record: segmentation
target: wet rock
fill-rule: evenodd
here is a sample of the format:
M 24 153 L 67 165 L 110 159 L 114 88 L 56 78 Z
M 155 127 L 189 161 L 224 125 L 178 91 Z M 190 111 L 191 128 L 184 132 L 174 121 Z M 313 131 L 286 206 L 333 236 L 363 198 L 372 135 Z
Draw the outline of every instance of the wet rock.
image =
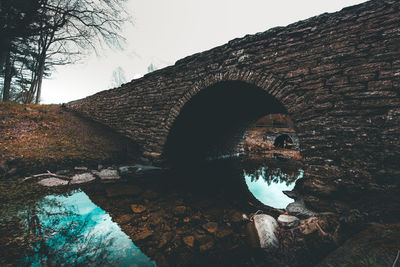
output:
M 153 166 L 148 165 L 144 165 L 136 164 L 138 165 L 128 166 L 123 166 L 118 169 L 119 173 L 122 175 L 138 174 L 142 174 L 155 171 L 159 171 L 162 170 L 161 168 Z
M 111 180 L 120 179 L 120 177 L 117 170 L 108 169 L 104 169 L 97 173 L 97 174 L 101 180 Z
M 290 198 L 294 199 L 295 201 L 298 197 L 298 196 L 296 192 L 292 191 L 282 191 L 284 194 Z
M 78 184 L 87 183 L 95 180 L 95 177 L 90 173 L 81 173 L 83 174 L 78 174 L 74 175 L 71 179 L 70 184 Z
M 116 222 L 119 224 L 125 224 L 129 222 L 133 219 L 134 216 L 131 214 L 125 214 L 121 216 L 116 219 Z
M 63 186 L 68 184 L 68 181 L 62 180 L 63 179 L 53 178 L 47 178 L 39 181 L 38 184 L 43 186 L 50 187 Z
M 285 227 L 289 227 L 289 228 L 298 226 L 300 222 L 299 218 L 298 218 L 294 216 L 281 214 L 278 218 L 277 220 L 279 224 Z
M 307 208 L 304 203 L 305 202 L 300 199 L 292 203 L 288 204 L 287 208 L 286 206 L 286 211 L 291 214 L 298 216 L 307 218 L 313 216 L 315 213 Z
M 258 214 L 253 216 L 254 224 L 255 227 L 257 231 L 259 240 L 260 242 L 260 247 L 265 249 L 269 249 L 278 247 L 279 243 L 277 238 L 275 234 L 275 231 L 278 226 L 278 224 L 276 220 L 271 216 L 266 214 Z
M 135 242 L 137 240 L 142 240 L 147 238 L 152 235 L 153 235 L 154 232 L 151 230 L 146 228 L 145 227 L 142 231 L 135 234 L 134 233 L 134 238 Z
M 381 224 L 373 223 L 366 229 L 350 237 L 343 245 L 332 252 L 320 263 L 316 266 L 322 267 L 323 266 L 351 266 L 353 262 L 357 266 L 399 266 L 399 258 L 396 264 L 394 262 L 400 247 L 400 223 L 390 224 Z
M 209 250 L 214 246 L 214 242 L 212 241 L 206 243 L 202 245 L 201 244 L 199 248 L 201 252 L 203 252 Z
M 78 166 L 74 167 L 74 170 L 81 171 L 86 171 L 89 169 L 87 167 L 81 166 Z
M 183 238 L 183 242 L 188 246 L 192 248 L 193 246 L 194 248 L 194 244 L 195 240 L 194 236 L 186 236 Z
M 135 166 L 122 166 L 118 168 L 119 174 L 125 176 L 123 175 L 127 175 L 135 173 L 137 169 Z
M 132 203 L 131 208 L 134 213 L 141 213 L 145 211 L 146 209 L 146 207 L 142 205 L 138 204 L 133 204 Z
M 183 206 L 178 206 L 174 208 L 173 211 L 174 215 L 184 215 L 186 213 L 187 209 L 187 207 Z
M 152 171 L 156 171 L 163 170 L 159 167 L 157 167 L 149 165 L 140 165 L 138 164 L 134 166 L 138 169 L 136 169 L 136 173 L 144 173 Z
M 107 197 L 116 197 L 128 195 L 135 196 L 140 194 L 141 192 L 142 194 L 142 189 L 139 187 L 135 185 L 123 184 L 112 184 L 107 187 L 106 190 Z
M 218 224 L 215 222 L 209 222 L 207 223 L 202 225 L 202 227 L 210 233 L 214 233 L 216 232 L 218 228 Z

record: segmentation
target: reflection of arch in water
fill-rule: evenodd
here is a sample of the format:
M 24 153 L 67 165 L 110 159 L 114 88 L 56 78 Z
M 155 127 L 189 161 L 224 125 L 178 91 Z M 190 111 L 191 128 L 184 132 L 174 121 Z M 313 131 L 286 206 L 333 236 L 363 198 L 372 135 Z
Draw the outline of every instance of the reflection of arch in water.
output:
M 294 144 L 293 139 L 287 134 L 282 134 L 278 136 L 277 136 L 274 141 L 274 146 L 280 148 L 286 148 L 290 149 L 293 148 Z

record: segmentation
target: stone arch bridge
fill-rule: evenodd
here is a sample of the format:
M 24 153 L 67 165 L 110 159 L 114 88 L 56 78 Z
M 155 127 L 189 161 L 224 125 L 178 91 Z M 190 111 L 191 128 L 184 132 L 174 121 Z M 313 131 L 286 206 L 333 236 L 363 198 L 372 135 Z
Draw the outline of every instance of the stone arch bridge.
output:
M 181 152 L 186 152 L 191 145 L 197 149 L 207 145 L 216 130 L 227 129 L 232 125 L 243 128 L 243 122 L 252 120 L 265 114 L 277 112 L 287 113 L 293 121 L 300 141 L 300 149 L 305 166 L 305 176 L 306 190 L 317 195 L 343 194 L 343 188 L 365 189 L 367 185 L 385 186 L 399 183 L 400 169 L 400 2 L 396 0 L 373 0 L 330 14 L 324 14 L 283 27 L 274 28 L 264 32 L 233 40 L 224 45 L 178 60 L 175 65 L 153 72 L 114 89 L 103 91 L 83 99 L 67 103 L 67 108 L 110 127 L 135 141 L 140 147 L 143 157 L 156 162 L 164 161 L 170 138 L 172 147 L 182 141 Z M 226 132 L 219 135 L 219 140 L 226 140 Z M 170 136 L 175 131 L 177 137 Z

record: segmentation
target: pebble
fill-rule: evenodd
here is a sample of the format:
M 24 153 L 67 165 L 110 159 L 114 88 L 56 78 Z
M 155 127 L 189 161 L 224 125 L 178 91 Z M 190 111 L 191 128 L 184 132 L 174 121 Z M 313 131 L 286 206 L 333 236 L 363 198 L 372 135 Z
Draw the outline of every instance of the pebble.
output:
M 185 236 L 183 239 L 183 241 L 187 246 L 192 247 L 194 246 L 195 239 L 194 236 Z
M 141 213 L 145 211 L 146 209 L 146 207 L 142 205 L 138 204 L 133 204 L 132 203 L 131 208 L 134 213 Z

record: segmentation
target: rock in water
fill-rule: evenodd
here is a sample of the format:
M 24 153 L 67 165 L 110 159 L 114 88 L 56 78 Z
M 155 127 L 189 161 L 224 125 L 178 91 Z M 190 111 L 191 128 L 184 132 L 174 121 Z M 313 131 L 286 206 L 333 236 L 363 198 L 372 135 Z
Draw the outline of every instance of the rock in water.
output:
M 103 180 L 111 180 L 120 179 L 120 175 L 119 177 L 117 170 L 105 169 L 104 169 L 99 172 L 96 173 L 102 181 Z
M 183 239 L 184 243 L 188 246 L 190 247 L 194 247 L 195 238 L 192 236 L 185 236 Z
M 142 205 L 138 204 L 133 204 L 132 203 L 131 208 L 134 213 L 141 213 L 145 211 L 146 209 L 146 207 Z
M 62 180 L 63 179 L 53 178 L 47 178 L 39 181 L 38 184 L 42 185 L 43 186 L 52 187 L 66 185 L 68 184 L 68 181 Z
M 218 228 L 218 224 L 215 222 L 209 222 L 203 225 L 201 226 L 210 233 L 214 233 L 216 232 Z
M 74 167 L 74 170 L 81 171 L 86 171 L 89 169 L 87 167 L 81 166 L 78 166 Z
M 307 218 L 315 215 L 315 213 L 308 209 L 305 205 L 303 200 L 299 199 L 294 202 L 290 203 L 286 208 L 286 211 L 291 214 L 295 214 L 294 215 Z
M 154 166 L 150 166 L 137 164 L 133 166 L 123 166 L 118 169 L 120 174 L 122 175 L 137 174 L 142 174 L 151 172 L 155 171 L 159 171 L 163 169 Z
M 278 224 L 276 220 L 271 216 L 266 214 L 258 214 L 253 216 L 254 224 L 257 231 L 260 243 L 260 247 L 265 249 L 269 249 L 278 247 L 279 243 L 279 242 L 275 234 L 275 231 L 278 226 Z
M 294 216 L 281 214 L 278 218 L 277 220 L 280 225 L 288 227 L 294 227 L 298 226 L 300 222 L 299 218 L 298 218 Z
M 71 179 L 70 183 L 73 184 L 78 184 L 90 182 L 96 179 L 95 178 L 91 173 L 84 173 L 82 174 L 78 174 L 73 176 Z
M 118 170 L 121 176 L 122 175 L 127 175 L 135 173 L 137 169 L 135 166 L 122 166 L 118 168 Z

